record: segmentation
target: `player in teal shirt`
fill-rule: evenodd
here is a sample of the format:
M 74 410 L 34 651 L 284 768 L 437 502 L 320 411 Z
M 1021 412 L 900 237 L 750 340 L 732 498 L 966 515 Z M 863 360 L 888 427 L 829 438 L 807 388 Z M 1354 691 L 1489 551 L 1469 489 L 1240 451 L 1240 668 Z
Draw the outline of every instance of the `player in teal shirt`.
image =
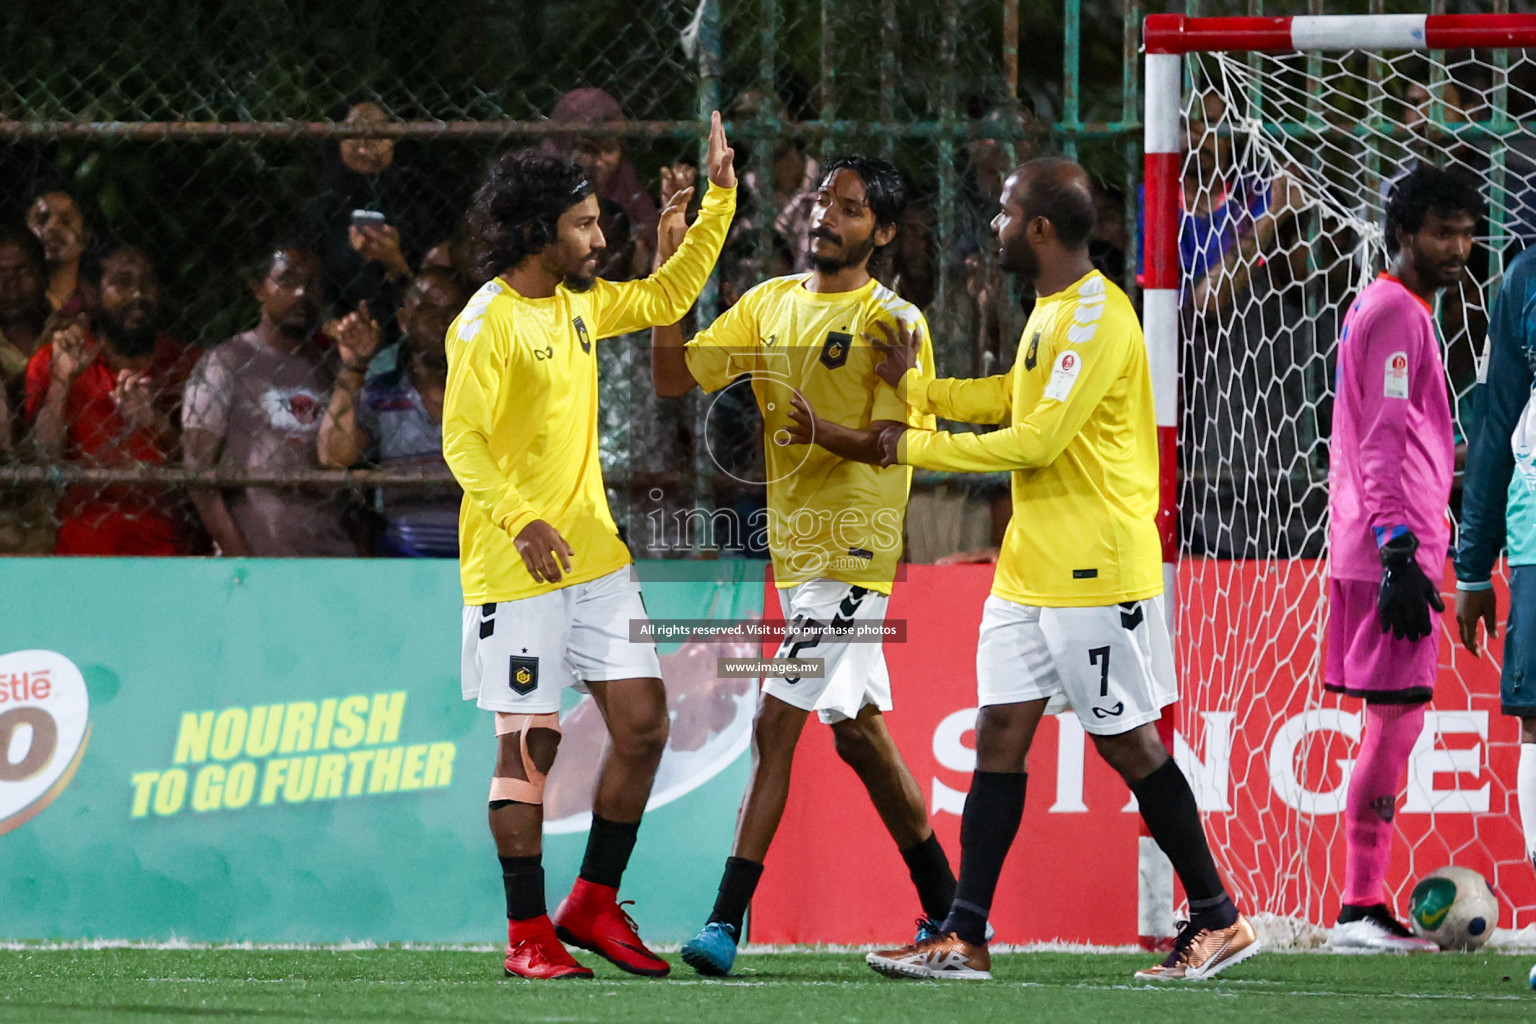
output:
M 1508 616 L 1501 684 L 1501 701 L 1503 713 L 1520 718 L 1522 727 L 1518 779 L 1518 795 L 1527 855 L 1536 867 L 1536 386 L 1536 249 L 1528 249 L 1510 264 L 1491 312 L 1487 360 L 1480 368 L 1475 407 L 1477 419 L 1468 439 L 1461 524 L 1455 555 L 1457 583 L 1456 611 L 1462 643 L 1475 655 L 1479 654 L 1477 623 L 1483 620 L 1489 640 L 1497 632 L 1497 607 L 1490 577 L 1501 548 L 1507 546 L 1511 605 Z

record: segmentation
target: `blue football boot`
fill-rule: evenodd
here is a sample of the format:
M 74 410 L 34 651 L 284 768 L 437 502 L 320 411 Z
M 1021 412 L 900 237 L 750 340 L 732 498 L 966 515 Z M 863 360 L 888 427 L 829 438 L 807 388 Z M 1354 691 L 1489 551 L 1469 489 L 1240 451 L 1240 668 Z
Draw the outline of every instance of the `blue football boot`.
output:
M 705 976 L 722 977 L 729 975 L 738 951 L 736 929 L 733 925 L 720 922 L 708 922 L 697 935 L 682 946 L 680 953 L 682 959 L 698 973 Z

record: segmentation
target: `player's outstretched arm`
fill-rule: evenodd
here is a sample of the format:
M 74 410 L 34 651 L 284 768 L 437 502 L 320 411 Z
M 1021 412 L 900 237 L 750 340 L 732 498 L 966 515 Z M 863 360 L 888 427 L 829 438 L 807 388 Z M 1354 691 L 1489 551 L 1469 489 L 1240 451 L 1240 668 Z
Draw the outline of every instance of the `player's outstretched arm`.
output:
M 886 428 L 903 425 L 891 420 L 872 421 L 866 429 L 851 428 L 820 418 L 801 394 L 795 393 L 792 397 L 788 412 L 791 422 L 782 435 L 772 440 L 782 445 L 816 444 L 843 459 L 880 466 L 886 464 L 881 455 L 880 438 Z
M 921 324 L 908 325 L 898 320 L 894 325 L 882 321 L 875 324 L 876 333 L 866 333 L 862 336 L 882 356 L 875 368 L 877 376 L 896 391 L 899 397 L 918 415 L 935 415 L 960 422 L 998 424 L 1008 421 L 1011 405 L 1012 373 L 976 379 L 932 378 L 923 374 L 920 355 L 923 341 Z
M 1041 467 L 1053 463 L 1082 428 L 1117 378 L 1119 362 L 1101 346 L 1097 350 L 1078 348 L 1079 372 L 1060 396 L 1044 397 L 1023 419 L 1013 425 L 990 433 L 953 433 L 941 431 L 908 430 L 900 434 L 894 455 L 900 463 L 928 469 L 969 472 L 996 472 Z
M 651 363 L 654 392 L 660 397 L 680 397 L 693 388 L 695 382 L 688 370 L 683 350 L 684 340 L 681 324 L 652 327 Z M 690 167 L 683 165 L 676 169 L 663 168 L 663 193 L 667 201 L 660 217 L 655 270 L 659 269 L 679 248 L 686 234 L 686 207 L 694 192 Z
M 681 397 L 697 385 L 707 392 L 713 393 L 725 387 L 745 373 L 753 372 L 757 366 L 756 355 L 761 337 L 758 315 L 760 290 L 750 290 L 711 324 L 699 332 L 685 345 L 682 325 L 672 324 L 653 328 L 651 351 L 653 386 L 659 397 Z
M 598 337 L 607 337 L 680 321 L 699 296 L 718 259 L 736 207 L 736 181 L 733 150 L 728 146 L 719 111 L 712 113 L 707 158 L 710 186 L 702 202 L 698 218 L 687 230 L 679 249 L 654 273 L 643 280 L 615 283 L 599 281 L 592 289 L 594 324 Z

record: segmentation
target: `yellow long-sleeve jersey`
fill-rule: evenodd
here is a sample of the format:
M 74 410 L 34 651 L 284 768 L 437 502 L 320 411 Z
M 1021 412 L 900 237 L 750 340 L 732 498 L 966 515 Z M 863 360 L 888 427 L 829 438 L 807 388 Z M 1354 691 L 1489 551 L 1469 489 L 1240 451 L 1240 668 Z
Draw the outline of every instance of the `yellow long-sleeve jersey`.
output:
M 767 535 L 777 585 L 782 588 L 813 578 L 830 578 L 890 594 L 900 556 L 911 471 L 903 467 L 879 467 L 847 460 L 817 445 L 782 445 L 776 442 L 792 424 L 789 414 L 792 396 L 800 393 L 822 419 L 861 430 L 882 420 L 932 428 L 934 419 L 915 413 L 873 370 L 880 357 L 863 335 L 880 336 L 879 322 L 891 328 L 897 321 L 923 334 L 918 374 L 931 376 L 933 363 L 926 322 L 917 308 L 874 280 L 849 293 L 809 292 L 809 273 L 766 280 L 746 293 L 732 308 L 688 342 L 684 352 L 690 372 L 706 392 L 716 392 L 748 376 L 763 419 L 768 514 Z
M 940 379 L 926 382 L 912 371 L 902 382 L 909 401 L 918 408 L 952 420 L 1004 424 L 1003 429 L 987 434 L 907 430 L 898 454 L 902 463 L 932 469 L 975 472 L 1010 470 L 1013 507 L 991 593 L 1021 604 L 1055 607 L 1095 606 L 1138 600 L 1162 593 L 1161 548 L 1155 521 L 1159 491 L 1158 458 L 1152 388 L 1142 331 L 1131 303 L 1123 291 L 1095 270 L 1057 293 L 1039 298 L 1023 333 L 1013 367 L 1004 375 L 972 380 Z
M 447 351 L 450 367 L 443 408 L 443 454 L 464 492 L 459 521 L 461 579 L 466 605 L 521 599 L 600 577 L 633 561 L 608 508 L 599 462 L 597 364 L 594 341 L 680 320 L 695 301 L 717 259 L 735 208 L 735 190 L 711 186 L 679 250 L 654 274 L 642 280 L 616 283 L 599 280 L 585 292 L 559 286 L 552 297 L 530 300 L 495 278 L 479 289 L 447 331 Z M 549 522 L 574 549 L 570 571 L 559 583 L 536 582 L 515 548 L 514 537 L 535 519 Z

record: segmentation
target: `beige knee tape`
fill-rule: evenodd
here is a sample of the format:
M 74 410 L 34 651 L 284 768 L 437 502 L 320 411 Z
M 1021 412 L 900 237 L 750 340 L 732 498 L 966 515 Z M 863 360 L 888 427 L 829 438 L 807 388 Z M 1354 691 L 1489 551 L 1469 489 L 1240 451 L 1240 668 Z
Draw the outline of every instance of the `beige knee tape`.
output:
M 528 736 L 534 729 L 549 729 L 557 733 L 561 731 L 558 713 L 531 715 L 502 713 L 498 711 L 495 715 L 495 730 L 498 737 L 518 733 L 519 751 L 527 779 L 517 779 L 497 776 L 492 779 L 489 799 L 493 801 L 508 800 L 530 804 L 541 804 L 547 780 L 547 774 L 537 768 L 529 752 Z

